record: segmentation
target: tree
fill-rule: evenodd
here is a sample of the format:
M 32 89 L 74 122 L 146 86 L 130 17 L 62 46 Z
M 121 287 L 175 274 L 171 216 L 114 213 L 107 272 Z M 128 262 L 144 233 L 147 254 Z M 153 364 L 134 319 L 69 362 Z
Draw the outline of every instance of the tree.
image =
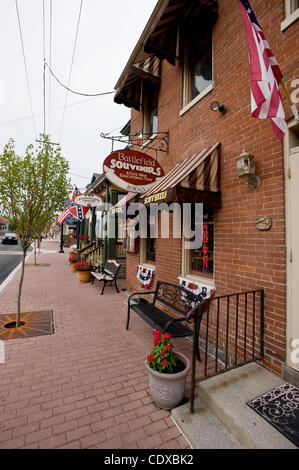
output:
M 50 143 L 48 136 L 41 134 L 42 143 L 36 148 L 32 145 L 28 146 L 23 157 L 16 154 L 14 140 L 10 139 L 0 156 L 0 206 L 9 214 L 10 222 L 17 230 L 23 251 L 22 264 L 18 293 L 16 328 L 20 326 L 21 294 L 24 276 L 25 259 L 28 250 L 33 240 L 40 237 L 46 226 L 50 225 L 58 211 L 60 211 L 71 190 L 70 180 L 67 176 L 70 164 L 62 157 L 60 147 L 55 148 Z

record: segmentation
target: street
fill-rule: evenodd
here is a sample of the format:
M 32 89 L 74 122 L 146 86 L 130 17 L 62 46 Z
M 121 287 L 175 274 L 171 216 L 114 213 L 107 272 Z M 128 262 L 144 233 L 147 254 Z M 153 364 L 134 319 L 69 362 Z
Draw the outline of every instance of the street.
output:
M 0 286 L 17 265 L 21 262 L 22 256 L 22 249 L 19 241 L 18 245 L 12 245 L 0 244 Z M 30 247 L 29 251 L 32 251 L 32 248 Z M 21 254 L 16 254 L 19 252 Z

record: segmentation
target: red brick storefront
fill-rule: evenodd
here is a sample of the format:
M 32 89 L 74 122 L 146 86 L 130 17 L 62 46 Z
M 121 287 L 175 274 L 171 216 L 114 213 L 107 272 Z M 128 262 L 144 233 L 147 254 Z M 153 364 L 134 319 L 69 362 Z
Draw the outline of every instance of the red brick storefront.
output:
M 284 164 L 283 145 L 274 134 L 269 120 L 259 120 L 251 117 L 250 102 L 248 51 L 243 22 L 238 4 L 229 0 L 218 0 L 218 15 L 213 24 L 212 34 L 213 54 L 213 87 L 207 94 L 187 109 L 182 106 L 183 82 L 183 60 L 179 55 L 174 66 L 162 60 L 161 79 L 158 100 L 158 131 L 169 131 L 169 153 L 158 152 L 158 159 L 166 174 L 177 164 L 217 142 L 221 143 L 221 206 L 214 211 L 214 261 L 213 278 L 209 280 L 217 287 L 217 295 L 260 288 L 265 288 L 265 331 L 264 340 L 265 364 L 279 371 L 286 358 L 286 250 L 285 227 Z M 298 44 L 298 22 L 281 31 L 281 24 L 284 18 L 284 2 L 280 0 L 252 0 L 251 4 L 274 54 L 284 74 L 285 81 L 289 89 L 294 78 L 299 77 Z M 156 249 L 154 282 L 159 279 L 177 283 L 182 271 L 182 240 L 157 238 Z M 236 159 L 242 151 L 243 145 L 255 157 L 256 173 L 262 182 L 255 191 L 237 176 Z M 136 268 L 140 261 L 140 251 L 136 253 L 127 253 L 127 287 L 132 292 L 142 290 L 136 275 Z M 132 108 L 131 121 L 131 133 L 144 127 L 143 107 L 138 111 Z M 267 231 L 258 231 L 255 224 L 260 215 L 272 218 L 272 228 Z M 210 111 L 210 103 L 216 100 L 229 108 L 225 114 Z M 283 102 L 288 120 L 292 116 L 284 98 Z M 144 147 L 143 151 L 153 156 L 156 154 Z

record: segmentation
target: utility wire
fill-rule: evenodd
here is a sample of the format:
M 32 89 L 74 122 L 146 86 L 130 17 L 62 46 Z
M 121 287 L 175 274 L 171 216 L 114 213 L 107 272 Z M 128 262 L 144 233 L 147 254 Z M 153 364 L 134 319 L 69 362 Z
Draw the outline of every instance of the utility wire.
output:
M 91 177 L 82 176 L 75 174 L 71 172 L 67 172 L 72 175 L 80 178 L 89 179 L 90 181 Z
M 52 65 L 52 25 L 53 9 L 52 0 L 50 0 L 50 32 L 49 43 L 50 41 L 49 52 L 49 56 L 50 68 Z M 48 107 L 49 111 L 48 122 L 48 131 L 50 135 L 51 117 L 51 76 L 49 73 L 49 81 L 48 96 L 49 94 L 48 101 Z
M 32 115 L 28 116 L 27 116 L 8 121 L 0 122 L 0 125 L 6 125 L 11 124 L 25 120 L 31 119 L 32 117 Z M 92 101 L 99 98 L 100 97 L 95 97 L 89 99 L 83 100 L 67 105 L 66 108 L 86 103 L 90 101 Z M 60 111 L 64 109 L 64 107 L 60 106 L 62 107 L 53 108 L 51 111 L 52 113 L 58 111 Z M 43 112 L 39 113 L 34 114 L 34 117 L 38 117 L 43 115 Z
M 99 93 L 89 94 L 81 92 L 75 91 L 71 89 L 67 86 L 62 83 L 55 75 L 52 70 L 50 66 L 46 63 L 46 68 L 47 66 L 51 74 L 59 84 L 67 90 L 67 91 L 72 93 L 75 94 L 83 96 L 94 97 L 112 94 L 117 92 L 115 90 L 113 91 Z
M 68 81 L 68 88 L 70 85 L 71 77 L 74 60 L 77 41 L 79 29 L 80 22 L 82 9 L 83 0 L 81 0 L 80 5 L 78 18 L 77 23 L 75 38 L 71 63 Z M 68 95 L 68 89 L 65 96 L 64 108 L 61 125 L 60 132 L 59 141 L 61 141 L 61 138 L 63 129 L 65 113 L 65 109 L 67 101 Z
M 46 41 L 45 37 L 46 33 L 45 28 L 45 0 L 43 0 L 43 125 L 44 129 L 43 130 L 44 134 L 46 134 L 46 65 L 45 67 L 46 61 L 46 44 L 45 46 Z
M 22 31 L 20 19 L 20 17 L 18 5 L 18 2 L 19 1 L 15 0 L 16 9 L 18 22 L 20 37 L 22 49 L 26 78 L 28 91 L 30 105 L 31 111 L 31 116 L 33 120 L 33 124 L 35 132 L 36 137 L 37 139 L 37 131 L 36 124 L 34 116 L 33 107 L 30 89 L 28 72 L 26 58 L 24 46 Z

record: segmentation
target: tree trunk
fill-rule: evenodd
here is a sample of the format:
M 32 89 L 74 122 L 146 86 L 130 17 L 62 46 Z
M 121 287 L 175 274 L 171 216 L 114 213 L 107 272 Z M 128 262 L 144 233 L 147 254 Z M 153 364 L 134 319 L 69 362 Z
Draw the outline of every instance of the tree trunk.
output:
M 34 264 L 36 265 L 37 264 L 36 259 L 37 248 L 36 245 L 36 238 L 34 241 Z
M 19 327 L 20 325 L 21 304 L 21 294 L 24 276 L 25 261 L 26 255 L 26 250 L 23 250 L 22 264 L 21 271 L 21 275 L 19 283 L 18 291 L 17 310 L 16 327 Z

